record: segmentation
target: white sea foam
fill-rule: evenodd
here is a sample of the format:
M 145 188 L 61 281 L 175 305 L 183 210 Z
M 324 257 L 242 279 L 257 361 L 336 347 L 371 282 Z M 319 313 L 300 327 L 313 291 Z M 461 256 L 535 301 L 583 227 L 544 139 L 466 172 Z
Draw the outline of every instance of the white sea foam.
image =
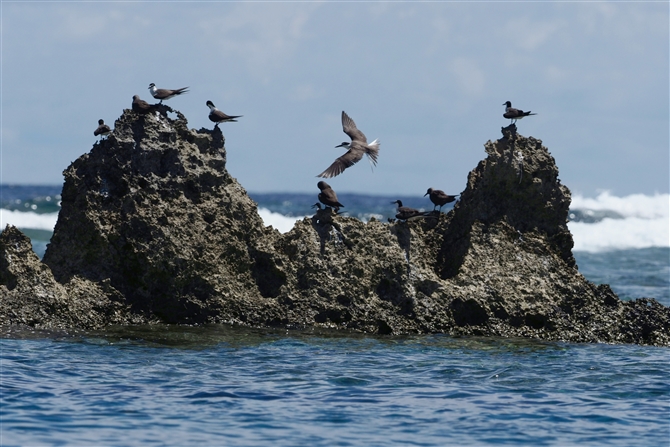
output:
M 575 251 L 595 252 L 619 249 L 658 247 L 670 247 L 670 232 L 668 219 L 643 219 L 635 217 L 622 219 L 616 219 L 606 218 L 596 223 L 571 222 L 567 225 L 573 235 Z
M 24 229 L 28 229 L 53 230 L 58 217 L 58 213 L 39 214 L 32 212 L 28 212 L 0 209 L 0 231 L 8 224 Z M 271 225 L 283 233 L 290 231 L 296 221 L 300 220 L 304 217 L 289 217 L 278 213 L 272 212 L 265 208 L 260 208 L 259 213 L 265 225 Z
M 658 194 L 653 195 L 635 194 L 622 197 L 612 196 L 609 191 L 603 191 L 595 198 L 586 198 L 576 193 L 572 198 L 571 209 L 594 210 L 610 210 L 616 212 L 624 217 L 637 217 L 645 219 L 667 218 L 670 214 L 670 194 Z
M 263 221 L 266 226 L 271 226 L 276 229 L 283 233 L 290 231 L 293 227 L 296 221 L 301 220 L 306 216 L 300 217 L 290 217 L 277 213 L 271 211 L 265 208 L 259 208 L 258 212 Z
M 580 195 L 573 196 L 571 209 L 590 210 L 602 211 L 607 210 L 613 211 L 624 217 L 620 219 L 606 218 L 597 223 L 571 222 L 567 225 L 573 235 L 574 243 L 574 250 L 594 252 L 619 249 L 658 247 L 670 247 L 670 194 L 656 194 L 652 196 L 640 194 L 635 194 L 623 197 L 612 196 L 608 191 L 600 193 L 596 198 L 586 198 Z
M 657 247 L 670 247 L 670 194 L 657 194 L 652 196 L 637 194 L 621 197 L 613 196 L 606 191 L 593 198 L 586 198 L 579 195 L 573 196 L 572 209 L 605 211 L 612 210 L 624 218 L 619 219 L 607 218 L 595 223 L 571 222 L 568 225 L 574 239 L 574 250 L 594 252 L 618 249 Z M 59 213 L 40 214 L 32 212 L 13 211 L 0 209 L 0 232 L 8 223 L 22 229 L 53 230 Z M 290 231 L 296 222 L 305 217 L 289 217 L 261 207 L 258 212 L 266 225 L 271 225 L 283 233 Z
M 25 229 L 35 229 L 53 231 L 58 217 L 58 213 L 39 214 L 34 212 L 27 212 L 12 210 L 0 209 L 0 231 L 4 229 L 7 224 L 10 224 L 18 228 Z

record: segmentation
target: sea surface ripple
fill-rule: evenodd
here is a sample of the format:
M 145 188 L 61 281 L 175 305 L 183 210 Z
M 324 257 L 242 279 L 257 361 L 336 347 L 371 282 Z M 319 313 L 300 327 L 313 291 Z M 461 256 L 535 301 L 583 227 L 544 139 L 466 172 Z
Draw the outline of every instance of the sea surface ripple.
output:
M 112 328 L 103 332 L 58 333 L 3 327 L 0 342 L 1 392 L 0 445 L 72 445 L 149 446 L 153 445 L 326 446 L 555 445 L 661 446 L 670 440 L 670 349 L 627 345 L 577 344 L 496 338 L 456 338 L 438 335 L 395 337 L 375 337 L 335 332 L 295 331 L 238 328 L 222 325 L 201 327 L 159 326 Z

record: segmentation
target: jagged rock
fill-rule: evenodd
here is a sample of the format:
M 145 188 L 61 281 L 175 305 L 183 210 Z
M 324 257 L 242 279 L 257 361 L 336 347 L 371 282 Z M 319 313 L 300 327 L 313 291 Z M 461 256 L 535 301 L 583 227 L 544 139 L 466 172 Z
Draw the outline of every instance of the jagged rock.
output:
M 109 288 L 75 276 L 63 285 L 56 282 L 49 267 L 42 263 L 32 249 L 30 240 L 14 226 L 8 225 L 0 235 L 0 325 L 19 324 L 42 328 L 98 328 L 109 324 L 136 323 L 143 321 L 137 318 L 129 318 L 122 296 Z
M 224 138 L 219 129 L 189 130 L 184 116 L 161 104 L 158 114 L 139 115 L 127 110 L 116 122 L 114 134 L 74 162 L 66 171 L 60 216 L 42 264 L 25 247 L 9 263 L 0 264 L 0 293 L 22 283 L 21 300 L 3 298 L 0 302 L 2 322 L 35 324 L 52 321 L 80 326 L 157 321 L 176 323 L 229 322 L 249 325 L 318 326 L 344 328 L 381 334 L 442 332 L 457 335 L 492 335 L 531 337 L 559 340 L 640 343 L 670 345 L 670 309 L 650 300 L 623 302 L 607 287 L 590 284 L 578 271 L 571 251 L 573 244 L 567 225 L 570 191 L 560 183 L 554 159 L 539 140 L 518 135 L 513 125 L 503 129 L 503 138 L 485 145 L 488 156 L 469 174 L 467 186 L 453 210 L 422 221 L 387 224 L 335 215 L 330 209 L 318 210 L 313 218 L 304 218 L 286 235 L 263 225 L 255 204 L 225 168 Z M 49 302 L 69 299 L 72 304 L 37 320 L 8 315 L 10 307 L 30 315 L 40 315 L 49 303 L 29 301 L 31 293 L 53 293 Z M 4 254 L 18 234 L 5 231 L 0 242 Z M 91 323 L 79 316 L 83 309 L 101 309 Z
M 253 202 L 234 178 L 225 169 L 224 139 L 220 129 L 189 130 L 184 116 L 177 111 L 177 120 L 168 118 L 169 106 L 160 106 L 163 113 L 142 115 L 127 110 L 116 122 L 113 136 L 95 144 L 90 153 L 79 158 L 64 172 L 65 182 L 62 194 L 62 206 L 52 239 L 43 260 L 52 270 L 56 279 L 63 282 L 76 275 L 95 282 L 106 281 L 123 295 L 135 312 L 171 323 L 201 323 L 213 321 L 234 321 L 264 324 L 273 322 L 246 316 L 249 309 L 258 307 L 264 316 L 280 312 L 275 301 L 264 299 L 262 292 L 268 281 L 259 275 L 253 247 L 267 232 Z

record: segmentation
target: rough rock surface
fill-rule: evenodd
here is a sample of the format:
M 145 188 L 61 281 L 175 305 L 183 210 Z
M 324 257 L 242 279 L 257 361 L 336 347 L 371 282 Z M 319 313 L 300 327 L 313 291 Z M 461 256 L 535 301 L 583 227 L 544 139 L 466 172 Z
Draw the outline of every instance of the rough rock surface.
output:
M 330 209 L 320 210 L 284 234 L 263 225 L 255 204 L 225 168 L 224 138 L 219 129 L 189 130 L 184 116 L 162 105 L 160 114 L 138 115 L 128 110 L 117 120 L 113 135 L 97 144 L 64 172 L 62 210 L 42 264 L 30 249 L 29 240 L 12 227 L 0 234 L 0 324 L 26 324 L 38 327 L 68 326 L 87 327 L 157 321 L 176 323 L 221 322 L 292 327 L 327 326 L 384 334 L 415 332 L 533 337 L 546 339 L 670 345 L 670 309 L 649 298 L 623 303 L 607 285 L 594 286 L 579 273 L 571 252 L 573 241 L 566 225 L 571 193 L 560 183 L 554 159 L 538 139 L 517 136 L 515 125 L 504 129 L 502 139 L 484 145 L 488 156 L 469 175 L 466 189 L 452 211 L 418 222 L 383 223 L 333 215 Z
M 42 263 L 33 251 L 30 240 L 15 227 L 8 225 L 0 235 L 0 324 L 20 324 L 45 328 L 66 328 L 70 327 L 93 328 L 111 324 L 142 322 L 128 313 L 128 306 L 124 304 L 122 296 L 108 286 L 106 282 L 96 283 L 74 276 L 64 284 L 59 284 L 55 279 L 49 267 Z

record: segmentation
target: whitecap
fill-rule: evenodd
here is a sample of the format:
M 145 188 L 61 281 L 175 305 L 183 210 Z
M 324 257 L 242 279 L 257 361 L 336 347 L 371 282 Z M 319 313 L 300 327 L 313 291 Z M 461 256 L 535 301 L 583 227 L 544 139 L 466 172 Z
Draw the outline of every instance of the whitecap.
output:
M 280 213 L 273 212 L 265 208 L 259 208 L 258 212 L 263 221 L 266 226 L 271 226 L 276 229 L 283 233 L 290 231 L 298 220 L 302 220 L 306 216 L 296 217 L 292 217 L 286 216 Z
M 622 217 L 619 218 L 606 217 L 594 223 L 582 222 L 569 222 L 568 227 L 573 235 L 575 251 L 596 252 L 621 249 L 633 249 L 655 247 L 670 247 L 670 194 L 658 194 L 652 195 L 636 194 L 620 197 L 614 196 L 608 191 L 604 191 L 594 198 L 586 198 L 578 194 L 573 195 L 571 210 L 592 211 L 605 212 Z
M 646 219 L 633 217 L 622 219 L 606 218 L 596 223 L 572 222 L 568 223 L 569 229 L 573 235 L 575 251 L 597 252 L 621 249 L 633 249 L 655 247 L 670 247 L 670 232 L 668 218 Z
M 35 229 L 53 231 L 58 217 L 58 212 L 42 214 L 33 212 L 28 212 L 13 210 L 0 209 L 0 231 L 4 229 L 7 224 L 10 224 L 18 228 L 25 229 Z
M 652 195 L 636 194 L 620 197 L 614 196 L 608 191 L 604 191 L 594 198 L 586 198 L 579 194 L 573 195 L 572 200 L 571 209 L 589 210 L 596 210 L 601 211 L 606 210 L 613 211 L 624 217 L 637 217 L 647 219 L 663 218 L 668 219 L 670 212 L 670 194 L 658 194 Z

